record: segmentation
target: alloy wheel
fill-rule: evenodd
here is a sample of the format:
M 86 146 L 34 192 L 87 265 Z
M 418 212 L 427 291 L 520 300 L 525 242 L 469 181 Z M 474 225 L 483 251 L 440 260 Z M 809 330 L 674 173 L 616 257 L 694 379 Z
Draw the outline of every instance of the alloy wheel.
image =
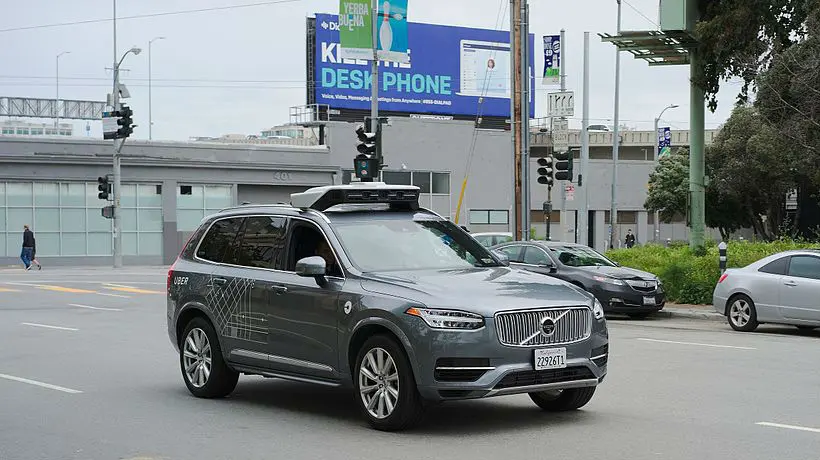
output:
M 732 304 L 730 311 L 730 318 L 735 325 L 739 327 L 743 327 L 748 324 L 751 318 L 751 308 L 747 301 L 743 299 L 737 299 Z
M 201 388 L 207 383 L 211 373 L 212 361 L 211 347 L 206 332 L 199 328 L 193 328 L 187 335 L 184 342 L 183 361 L 186 377 L 191 384 L 197 388 Z
M 399 377 L 397 368 L 393 358 L 384 348 L 372 348 L 365 356 L 360 365 L 358 380 L 360 395 L 366 409 L 370 415 L 378 419 L 388 418 L 393 412 L 398 402 L 399 394 Z

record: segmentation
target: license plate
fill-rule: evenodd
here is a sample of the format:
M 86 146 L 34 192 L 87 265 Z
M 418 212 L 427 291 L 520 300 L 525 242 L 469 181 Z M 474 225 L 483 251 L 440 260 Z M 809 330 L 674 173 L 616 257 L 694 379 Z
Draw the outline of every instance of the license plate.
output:
M 643 301 L 644 305 L 655 305 L 656 303 L 655 297 L 653 296 L 645 296 L 644 298 L 643 296 Z
M 541 370 L 562 368 L 566 368 L 566 348 L 552 348 L 550 349 L 538 349 L 534 350 L 534 356 L 535 370 Z

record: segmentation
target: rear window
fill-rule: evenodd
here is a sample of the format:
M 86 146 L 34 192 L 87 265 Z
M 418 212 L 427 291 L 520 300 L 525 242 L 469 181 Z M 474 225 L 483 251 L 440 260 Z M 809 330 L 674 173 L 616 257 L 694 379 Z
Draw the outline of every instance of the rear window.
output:
M 236 242 L 236 237 L 244 218 L 238 217 L 218 220 L 212 225 L 202 240 L 196 253 L 196 256 L 201 259 L 213 262 L 221 263 L 228 249 L 233 247 Z
M 788 269 L 789 261 L 789 257 L 782 257 L 765 265 L 758 270 L 761 272 L 770 274 L 781 275 L 785 275 Z

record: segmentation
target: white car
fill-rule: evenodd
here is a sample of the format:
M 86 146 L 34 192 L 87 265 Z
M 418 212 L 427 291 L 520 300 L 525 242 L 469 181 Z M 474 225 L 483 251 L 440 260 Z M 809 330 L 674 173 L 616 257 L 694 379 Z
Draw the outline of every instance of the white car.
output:
M 476 233 L 470 234 L 483 246 L 489 248 L 502 243 L 513 241 L 512 233 L 506 232 L 484 232 L 482 233 Z
M 775 324 L 794 325 L 801 329 L 812 329 L 820 326 L 820 250 L 789 250 L 769 256 L 742 268 L 728 269 L 721 276 L 713 292 L 713 306 L 716 311 L 726 316 L 731 327 L 738 331 L 749 332 L 755 330 L 759 324 L 770 323 Z

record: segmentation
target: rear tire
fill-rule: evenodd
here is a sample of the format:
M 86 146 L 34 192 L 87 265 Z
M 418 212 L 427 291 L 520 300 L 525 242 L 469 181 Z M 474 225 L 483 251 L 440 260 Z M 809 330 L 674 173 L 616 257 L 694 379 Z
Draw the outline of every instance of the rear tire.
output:
M 358 352 L 352 378 L 355 387 L 357 404 L 370 425 L 379 431 L 396 431 L 411 428 L 421 420 L 424 410 L 423 401 L 418 391 L 410 363 L 401 345 L 392 337 L 385 335 L 376 335 L 367 339 Z
M 201 398 L 222 398 L 234 391 L 238 381 L 239 373 L 228 367 L 223 358 L 222 352 L 216 332 L 210 322 L 201 317 L 195 317 L 185 327 L 180 346 L 180 367 L 184 381 L 189 391 L 195 396 Z
M 550 412 L 560 412 L 576 410 L 586 405 L 593 397 L 597 387 L 584 387 L 561 390 L 551 390 L 529 393 L 530 397 L 535 404 L 539 406 L 542 410 Z
M 756 309 L 753 301 L 747 296 L 742 293 L 731 298 L 728 303 L 727 316 L 729 324 L 734 330 L 742 332 L 751 332 L 755 330 L 759 324 L 757 320 Z

